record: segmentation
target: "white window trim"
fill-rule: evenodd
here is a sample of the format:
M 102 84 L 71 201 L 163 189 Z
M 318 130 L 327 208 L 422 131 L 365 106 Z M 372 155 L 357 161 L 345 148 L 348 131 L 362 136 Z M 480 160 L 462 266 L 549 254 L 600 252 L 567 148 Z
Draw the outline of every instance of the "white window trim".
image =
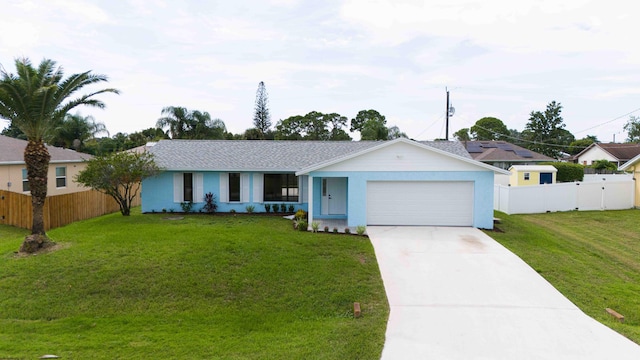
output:
M 220 186 L 219 197 L 219 201 L 222 203 L 229 203 L 229 173 L 224 172 L 226 173 L 220 173 L 220 179 L 219 177 Z
M 193 173 L 193 203 L 203 203 L 204 201 L 203 177 L 203 173 Z
M 260 173 L 254 173 L 253 176 L 253 202 L 256 203 L 263 203 L 263 188 L 264 174 Z
M 250 174 L 248 173 L 241 173 L 240 176 L 240 190 L 241 188 L 240 197 L 240 201 L 241 203 L 245 203 L 250 202 Z
M 173 198 L 174 203 L 182 203 L 184 199 L 184 188 L 183 184 L 184 180 L 184 176 L 183 173 L 175 173 L 173 174 L 174 196 L 174 200 Z
M 173 174 L 173 199 L 174 203 L 180 203 L 184 202 L 184 174 L 190 172 L 180 172 Z M 203 178 L 203 173 L 192 173 L 193 203 L 204 203 Z
M 22 192 L 26 193 L 30 192 L 30 189 L 25 191 L 24 188 L 24 183 L 29 183 L 28 177 L 28 173 L 26 168 L 24 168 L 22 174 L 21 173 L 22 179 Z
M 65 166 L 61 166 L 59 167 L 55 167 L 55 181 L 56 187 L 57 189 L 66 188 L 67 186 L 67 171 L 66 173 L 67 167 Z M 57 174 L 57 170 L 60 168 L 64 169 L 65 175 L 63 176 L 58 176 Z M 63 186 L 58 186 L 58 179 L 64 179 L 65 181 L 65 185 Z

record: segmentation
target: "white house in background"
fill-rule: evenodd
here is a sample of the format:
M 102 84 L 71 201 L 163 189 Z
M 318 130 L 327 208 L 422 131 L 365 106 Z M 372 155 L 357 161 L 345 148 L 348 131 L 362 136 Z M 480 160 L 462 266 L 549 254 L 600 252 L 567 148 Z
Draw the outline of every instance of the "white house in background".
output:
M 47 196 L 53 196 L 89 190 L 73 180 L 76 175 L 87 166 L 83 161 L 92 158 L 92 155 L 77 152 L 72 150 L 55 147 L 46 145 L 51 157 L 48 173 L 48 181 Z M 19 193 L 30 194 L 30 190 L 24 158 L 24 151 L 28 143 L 27 141 L 0 135 L 0 190 L 9 191 Z
M 606 160 L 614 163 L 620 166 L 640 154 L 640 144 L 632 143 L 626 143 L 622 144 L 618 143 L 596 143 L 592 144 L 574 157 L 575 162 L 586 166 L 591 165 L 596 161 L 601 160 Z

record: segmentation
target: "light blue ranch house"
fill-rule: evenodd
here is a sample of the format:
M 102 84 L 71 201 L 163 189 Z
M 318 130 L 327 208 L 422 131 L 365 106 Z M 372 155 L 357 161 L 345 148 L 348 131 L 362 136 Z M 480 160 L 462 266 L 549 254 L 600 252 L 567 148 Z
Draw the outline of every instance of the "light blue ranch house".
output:
M 246 212 L 247 206 L 253 206 L 256 212 L 265 212 L 265 204 L 277 205 L 284 204 L 308 211 L 309 222 L 326 219 L 339 219 L 351 227 L 362 225 L 394 225 L 469 226 L 488 229 L 493 228 L 493 194 L 494 174 L 510 174 L 504 170 L 473 160 L 462 144 L 456 141 L 415 141 L 402 138 L 388 141 L 244 141 L 220 140 L 163 140 L 148 148 L 164 171 L 157 176 L 145 179 L 142 184 L 142 212 L 182 211 L 180 203 L 193 202 L 192 211 L 200 211 L 204 205 L 204 194 L 211 192 L 216 196 L 219 212 Z

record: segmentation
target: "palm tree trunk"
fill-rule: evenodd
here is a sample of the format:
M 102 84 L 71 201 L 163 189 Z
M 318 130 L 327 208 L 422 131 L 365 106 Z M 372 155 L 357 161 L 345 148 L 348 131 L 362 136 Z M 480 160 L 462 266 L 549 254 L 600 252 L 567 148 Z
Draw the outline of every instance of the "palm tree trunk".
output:
M 27 170 L 29 184 L 31 193 L 33 210 L 33 219 L 31 231 L 32 235 L 39 235 L 46 236 L 44 222 L 44 205 L 47 194 L 47 175 L 50 159 L 50 155 L 43 141 L 36 141 L 30 140 L 25 150 L 24 157 Z

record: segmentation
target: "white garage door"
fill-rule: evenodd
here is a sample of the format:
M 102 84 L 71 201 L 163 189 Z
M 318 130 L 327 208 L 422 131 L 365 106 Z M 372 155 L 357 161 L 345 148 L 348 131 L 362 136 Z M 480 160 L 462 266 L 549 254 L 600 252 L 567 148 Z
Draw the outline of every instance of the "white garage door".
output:
M 369 181 L 367 185 L 367 225 L 412 225 L 435 226 L 473 226 L 473 205 L 474 187 L 473 182 L 432 182 L 410 181 Z

